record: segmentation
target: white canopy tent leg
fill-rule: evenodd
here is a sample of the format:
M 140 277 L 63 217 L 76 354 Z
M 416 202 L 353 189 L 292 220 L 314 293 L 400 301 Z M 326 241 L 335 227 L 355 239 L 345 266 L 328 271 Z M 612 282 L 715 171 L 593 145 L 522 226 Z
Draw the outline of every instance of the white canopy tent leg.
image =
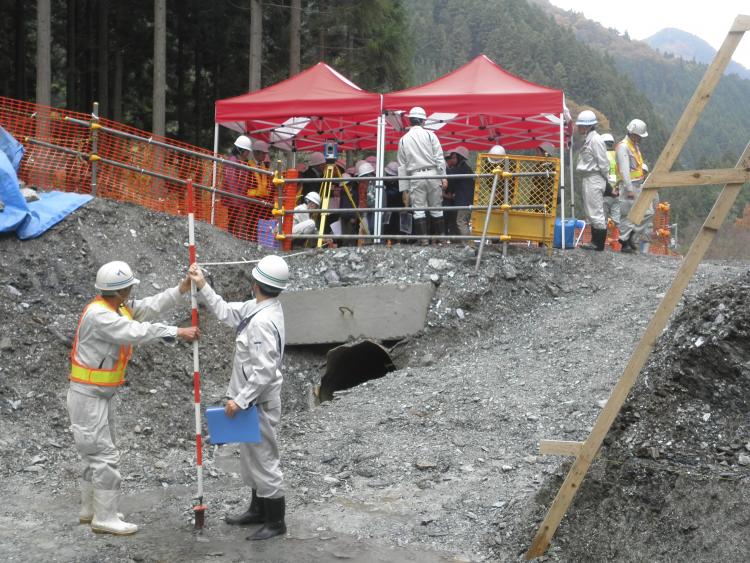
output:
M 564 136 L 564 113 L 560 113 L 559 139 L 560 149 L 560 192 L 561 190 L 560 199 L 561 203 L 560 207 L 561 211 L 561 248 L 566 250 L 565 231 L 565 174 L 564 163 L 565 159 Z
M 378 117 L 377 126 L 376 157 L 376 177 L 382 177 L 384 172 L 384 149 L 385 117 L 382 112 Z M 375 207 L 380 208 L 384 207 L 384 185 L 382 180 L 378 180 L 375 185 Z M 376 212 L 374 219 L 374 233 L 377 237 L 382 234 L 382 226 L 383 212 Z M 380 244 L 380 238 L 376 238 L 373 243 Z

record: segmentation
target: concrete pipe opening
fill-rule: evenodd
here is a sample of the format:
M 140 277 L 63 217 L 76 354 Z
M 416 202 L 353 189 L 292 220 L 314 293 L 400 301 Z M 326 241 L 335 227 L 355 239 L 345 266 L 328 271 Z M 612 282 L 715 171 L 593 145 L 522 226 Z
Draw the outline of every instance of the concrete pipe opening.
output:
M 328 351 L 326 358 L 326 371 L 321 381 L 319 392 L 319 401 L 325 401 L 332 400 L 335 392 L 355 387 L 367 381 L 382 377 L 387 373 L 396 369 L 387 350 L 379 344 L 370 340 L 361 340 L 339 346 Z

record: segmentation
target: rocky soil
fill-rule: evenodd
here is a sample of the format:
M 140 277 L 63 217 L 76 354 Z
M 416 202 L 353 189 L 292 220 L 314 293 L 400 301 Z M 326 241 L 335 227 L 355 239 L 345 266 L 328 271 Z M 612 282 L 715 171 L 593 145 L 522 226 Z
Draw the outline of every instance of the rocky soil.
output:
M 241 485 L 235 446 L 205 447 L 207 526 L 199 536 L 192 532 L 192 496 L 195 490 L 191 349 L 186 345 L 149 344 L 136 350 L 118 406 L 125 514 L 143 528 L 131 538 L 100 537 L 77 523 L 77 465 L 65 409 L 69 347 L 80 311 L 93 294 L 93 278 L 99 265 L 114 258 L 129 261 L 142 281 L 139 293 L 144 296 L 177 283 L 187 266 L 186 220 L 96 199 L 40 238 L 22 243 L 10 236 L 0 238 L 0 522 L 0 550 L 7 561 L 423 561 L 515 561 L 521 557 L 568 468 L 564 459 L 538 455 L 539 438 L 584 440 L 679 264 L 678 259 L 575 251 L 547 253 L 544 249 L 513 245 L 505 262 L 496 246 L 489 247 L 479 273 L 474 273 L 473 254 L 456 245 L 425 248 L 407 246 L 350 248 L 316 251 L 290 257 L 295 290 L 341 284 L 432 282 L 437 288 L 423 333 L 391 346 L 397 371 L 335 395 L 335 399 L 316 406 L 311 392 L 324 372 L 326 347 L 288 348 L 284 362 L 284 409 L 280 438 L 288 495 L 288 537 L 256 546 L 244 540 L 246 532 L 223 524 L 223 514 L 243 507 L 248 492 Z M 749 440 L 747 264 L 703 263 L 670 329 L 666 331 L 546 556 L 555 561 L 610 560 L 627 561 L 744 560 L 747 552 Z M 204 404 L 221 404 L 231 363 L 231 331 L 203 313 L 201 352 Z M 201 223 L 196 227 L 199 261 L 257 260 L 264 252 Z M 245 299 L 250 266 L 208 266 L 214 287 L 229 299 Z M 189 303 L 165 319 L 185 326 L 189 321 Z

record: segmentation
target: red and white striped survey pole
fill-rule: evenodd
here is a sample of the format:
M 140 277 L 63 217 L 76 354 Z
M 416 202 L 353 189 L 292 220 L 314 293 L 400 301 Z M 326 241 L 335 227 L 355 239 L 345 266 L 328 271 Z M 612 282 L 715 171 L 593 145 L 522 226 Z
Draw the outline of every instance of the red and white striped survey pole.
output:
M 193 507 L 194 513 L 195 529 L 202 529 L 204 525 L 206 507 L 203 503 L 203 477 L 202 454 L 201 407 L 199 356 L 199 346 L 196 339 L 193 343 L 193 359 L 194 371 L 193 375 L 195 418 L 197 478 L 198 491 L 196 497 L 196 503 Z M 193 184 L 192 179 L 187 179 L 187 200 L 189 235 L 189 264 L 191 265 L 197 262 L 196 256 L 195 237 L 194 199 Z M 197 290 L 195 282 L 191 282 L 191 315 L 193 328 L 199 326 L 197 299 Z

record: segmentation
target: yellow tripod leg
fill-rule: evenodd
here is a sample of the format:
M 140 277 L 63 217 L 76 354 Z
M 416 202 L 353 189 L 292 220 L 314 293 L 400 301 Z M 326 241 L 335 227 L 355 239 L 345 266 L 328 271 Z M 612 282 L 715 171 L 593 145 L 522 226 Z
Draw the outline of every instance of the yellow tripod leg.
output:
M 330 179 L 334 177 L 334 175 L 338 176 L 338 169 L 332 164 L 327 164 L 324 176 L 324 181 L 321 185 L 321 209 L 328 210 L 329 208 L 332 186 Z M 323 237 L 328 213 L 320 213 L 319 237 L 317 243 L 317 248 L 322 248 L 324 240 Z

